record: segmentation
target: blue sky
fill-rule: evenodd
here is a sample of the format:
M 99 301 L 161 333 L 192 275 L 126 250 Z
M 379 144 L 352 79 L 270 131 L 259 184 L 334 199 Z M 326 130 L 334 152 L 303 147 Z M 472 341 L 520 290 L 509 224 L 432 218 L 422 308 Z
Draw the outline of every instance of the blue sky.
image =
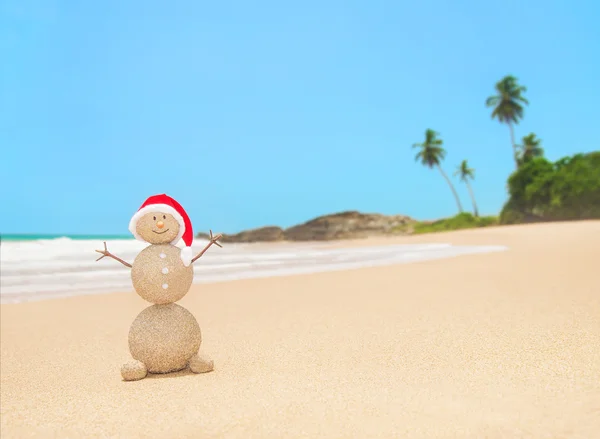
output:
M 0 71 L 0 187 L 2 200 L 1 233 L 127 233 L 128 220 L 148 196 L 162 192 L 173 196 L 188 210 L 196 231 L 211 229 L 228 232 L 270 224 L 289 226 L 318 215 L 344 210 L 407 214 L 421 219 L 453 215 L 456 210 L 451 193 L 440 175 L 415 163 L 411 144 L 421 141 L 426 127 L 440 132 L 448 152 L 444 167 L 450 174 L 463 158 L 477 170 L 474 188 L 482 214 L 498 213 L 506 197 L 505 179 L 513 168 L 508 129 L 492 120 L 484 104 L 496 81 L 509 72 L 527 86 L 530 105 L 516 132 L 519 138 L 533 131 L 541 138 L 549 159 L 599 148 L 600 52 L 599 4 L 593 1 L 431 1 L 234 1 L 226 2 L 111 0 L 99 2 L 44 0 L 4 0 L 0 6 L 0 47 L 4 65 Z M 464 207 L 471 207 L 466 189 L 457 182 Z

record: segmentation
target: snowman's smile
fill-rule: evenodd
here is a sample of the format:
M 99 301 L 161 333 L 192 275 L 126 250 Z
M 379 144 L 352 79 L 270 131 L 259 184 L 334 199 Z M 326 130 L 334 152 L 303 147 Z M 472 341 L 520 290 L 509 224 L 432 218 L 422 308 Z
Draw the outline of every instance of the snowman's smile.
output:
M 171 229 L 167 229 L 161 232 L 158 232 L 153 230 L 154 233 L 159 234 L 163 234 L 169 231 Z

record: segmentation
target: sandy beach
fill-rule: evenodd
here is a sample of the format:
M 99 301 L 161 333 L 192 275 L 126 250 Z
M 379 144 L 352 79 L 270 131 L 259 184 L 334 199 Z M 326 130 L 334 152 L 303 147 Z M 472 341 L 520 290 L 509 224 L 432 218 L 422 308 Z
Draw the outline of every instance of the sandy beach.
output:
M 197 376 L 188 372 L 151 376 L 138 382 L 122 382 L 119 367 L 128 360 L 127 333 L 137 314 L 149 304 L 134 293 L 116 293 L 1 305 L 1 438 L 9 438 L 438 438 L 600 438 L 600 221 L 501 227 L 431 235 L 330 243 L 336 248 L 413 243 L 446 242 L 458 245 L 504 245 L 507 251 L 373 268 L 196 285 L 180 303 L 195 315 L 203 331 L 203 350 L 214 359 L 216 368 L 212 373 Z

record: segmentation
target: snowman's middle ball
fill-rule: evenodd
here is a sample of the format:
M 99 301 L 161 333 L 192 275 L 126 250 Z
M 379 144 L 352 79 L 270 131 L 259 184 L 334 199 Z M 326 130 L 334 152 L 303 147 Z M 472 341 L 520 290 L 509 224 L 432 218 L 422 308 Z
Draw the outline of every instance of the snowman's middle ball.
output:
M 176 302 L 185 296 L 191 287 L 193 280 L 193 263 L 186 267 L 180 257 L 181 250 L 177 247 L 169 244 L 151 245 L 140 252 L 133 262 L 131 276 L 134 289 L 143 299 L 155 304 L 164 304 Z

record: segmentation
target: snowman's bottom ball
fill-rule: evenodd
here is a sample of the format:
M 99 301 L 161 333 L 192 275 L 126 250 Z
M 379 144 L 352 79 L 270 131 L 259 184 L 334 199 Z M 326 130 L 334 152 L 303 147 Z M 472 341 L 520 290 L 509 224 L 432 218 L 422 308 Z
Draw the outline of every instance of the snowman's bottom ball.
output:
M 143 310 L 132 323 L 129 334 L 129 346 L 132 357 L 142 362 L 150 373 L 166 373 L 181 370 L 187 367 L 189 359 L 198 352 L 201 344 L 201 330 L 194 316 L 184 308 L 175 303 L 163 305 L 153 305 Z

